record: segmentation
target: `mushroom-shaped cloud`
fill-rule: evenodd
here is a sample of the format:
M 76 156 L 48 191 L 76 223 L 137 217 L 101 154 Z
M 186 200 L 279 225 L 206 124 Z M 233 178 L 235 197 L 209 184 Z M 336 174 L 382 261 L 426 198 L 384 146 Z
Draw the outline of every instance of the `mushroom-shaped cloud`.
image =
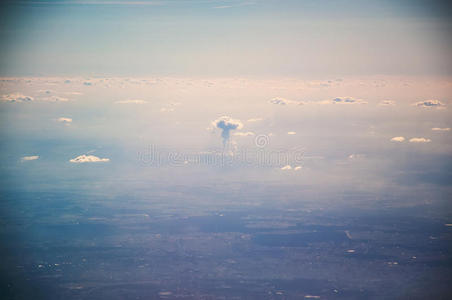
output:
M 239 129 L 243 128 L 243 123 L 239 120 L 233 119 L 228 116 L 223 116 L 212 122 L 212 125 L 217 128 L 221 129 L 222 131 L 223 144 L 226 145 L 226 144 L 229 139 L 231 130 Z

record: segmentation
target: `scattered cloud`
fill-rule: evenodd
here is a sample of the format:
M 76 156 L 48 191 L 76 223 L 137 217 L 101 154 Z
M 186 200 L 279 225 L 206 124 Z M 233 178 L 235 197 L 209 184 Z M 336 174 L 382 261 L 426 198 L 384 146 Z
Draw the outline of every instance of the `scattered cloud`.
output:
M 247 122 L 256 122 L 261 121 L 264 119 L 262 118 L 250 118 L 252 119 L 248 119 Z
M 100 158 L 96 156 L 92 155 L 81 155 L 77 157 L 69 160 L 72 163 L 78 163 L 97 162 L 108 162 L 111 160 L 107 158 Z
M 396 105 L 395 101 L 389 100 L 385 100 L 381 101 L 378 105 L 383 106 L 392 106 Z
M 253 132 L 237 132 L 232 135 L 237 136 L 243 136 L 241 137 L 249 136 L 253 136 L 256 134 Z
M 277 105 L 286 105 L 293 104 L 300 105 L 304 104 L 303 102 L 299 102 L 291 100 L 286 99 L 281 97 L 276 97 L 269 100 L 269 103 Z
M 25 156 L 21 158 L 21 161 L 30 161 L 39 159 L 39 156 L 35 155 L 33 156 Z
M 394 137 L 390 139 L 390 141 L 397 142 L 404 142 L 405 140 L 405 138 L 401 136 L 397 136 L 399 137 Z
M 173 112 L 174 110 L 174 108 L 168 108 L 164 107 L 159 110 L 162 112 Z
M 286 133 L 289 135 L 296 135 L 296 132 L 294 131 L 290 131 Z
M 431 140 L 427 138 L 412 138 L 408 141 L 412 143 L 426 143 L 431 142 Z
M 218 119 L 212 122 L 212 125 L 217 128 L 221 129 L 222 131 L 223 144 L 225 145 L 229 139 L 231 130 L 239 129 L 243 128 L 243 123 L 239 120 L 233 119 L 228 116 L 223 116 Z
M 449 131 L 452 129 L 450 128 L 440 128 L 436 127 L 431 129 L 433 130 L 431 131 Z
M 58 122 L 63 123 L 67 125 L 68 125 L 73 122 L 72 118 L 62 117 L 61 117 L 57 119 Z
M 426 101 L 422 101 L 414 103 L 415 106 L 427 108 L 442 108 L 446 105 L 438 100 L 424 100 Z
M 14 93 L 10 94 L 6 94 L 1 96 L 0 100 L 6 102 L 30 102 L 34 100 L 34 98 L 30 96 L 27 96 L 23 94 L 19 93 Z
M 301 170 L 302 168 L 302 166 L 297 166 L 293 167 L 290 165 L 286 165 L 280 168 L 280 169 L 284 171 L 292 170 L 297 171 Z
M 128 99 L 124 100 L 117 101 L 114 103 L 121 104 L 143 104 L 147 103 L 147 101 L 139 99 Z
M 47 97 L 44 97 L 40 99 L 40 100 L 48 102 L 65 102 L 69 101 L 69 99 L 64 97 L 56 96 L 51 96 Z
M 352 97 L 337 97 L 332 100 L 332 103 L 337 104 L 367 104 L 367 102 L 360 99 L 356 99 Z
M 365 158 L 365 155 L 363 154 L 352 154 L 348 156 L 348 159 L 353 160 L 361 159 Z

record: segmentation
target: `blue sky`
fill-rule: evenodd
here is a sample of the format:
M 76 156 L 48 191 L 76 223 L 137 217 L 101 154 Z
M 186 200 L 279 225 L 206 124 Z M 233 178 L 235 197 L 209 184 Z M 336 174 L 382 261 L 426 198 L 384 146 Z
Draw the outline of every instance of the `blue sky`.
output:
M 0 68 L 2 75 L 112 75 L 244 76 L 303 76 L 309 78 L 336 75 L 449 75 L 451 70 L 450 53 L 450 5 L 440 1 L 206 1 L 8 1 L 2 4 L 2 23 L 0 37 L 2 41 Z

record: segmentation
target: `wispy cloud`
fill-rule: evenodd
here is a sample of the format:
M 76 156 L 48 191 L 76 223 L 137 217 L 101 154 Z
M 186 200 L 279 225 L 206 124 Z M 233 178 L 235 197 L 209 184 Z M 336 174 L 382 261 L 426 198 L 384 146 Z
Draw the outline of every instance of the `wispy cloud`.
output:
M 409 141 L 409 142 L 414 143 L 427 143 L 432 141 L 430 139 L 421 137 L 422 138 L 411 138 Z
M 395 137 L 394 137 L 390 139 L 390 141 L 395 142 L 403 142 L 405 141 L 405 137 L 399 136 Z
M 445 104 L 438 100 L 424 100 L 426 101 L 422 101 L 414 103 L 415 106 L 426 108 L 441 108 L 445 107 Z
M 237 136 L 243 136 L 241 137 L 249 136 L 253 136 L 256 134 L 253 132 L 236 132 L 232 135 Z
M 440 128 L 436 127 L 431 129 L 433 131 L 449 131 L 452 129 L 450 128 Z
M 389 100 L 385 100 L 381 101 L 378 105 L 383 106 L 392 106 L 396 105 L 395 101 Z
M 108 162 L 111 160 L 107 158 L 100 158 L 96 156 L 92 155 L 81 155 L 77 157 L 69 160 L 72 163 L 81 163 L 100 162 Z
M 352 97 L 337 97 L 332 100 L 332 103 L 337 104 L 367 104 L 367 102 L 360 99 L 356 99 Z
M 39 159 L 39 156 L 38 155 L 35 155 L 31 156 L 25 156 L 21 158 L 21 161 L 30 161 Z
M 127 99 L 125 100 L 120 100 L 115 102 L 115 103 L 120 104 L 146 104 L 147 102 L 147 101 L 139 99 Z
M 68 125 L 73 122 L 72 118 L 62 117 L 61 117 L 57 119 L 58 122 Z
M 11 94 L 6 94 L 1 96 L 0 100 L 6 102 L 29 102 L 34 100 L 34 98 L 30 96 L 27 96 L 21 93 L 13 93 Z

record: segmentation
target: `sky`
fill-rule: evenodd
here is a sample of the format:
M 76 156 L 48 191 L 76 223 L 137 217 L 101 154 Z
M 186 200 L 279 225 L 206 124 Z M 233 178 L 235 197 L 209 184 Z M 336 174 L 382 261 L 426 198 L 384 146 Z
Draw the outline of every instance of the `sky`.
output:
M 3 142 L 0 149 L 2 189 L 23 191 L 71 189 L 109 194 L 130 192 L 146 194 L 156 186 L 164 186 L 171 192 L 176 186 L 192 189 L 193 197 L 206 197 L 199 189 L 213 189 L 229 200 L 228 192 L 234 190 L 249 196 L 245 201 L 270 200 L 272 193 L 249 189 L 255 186 L 272 187 L 284 201 L 326 201 L 344 203 L 414 205 L 433 202 L 441 207 L 450 206 L 452 151 L 450 111 L 452 88 L 451 74 L 450 5 L 439 1 L 90 1 L 7 1 L 1 3 L 0 50 L 0 134 Z
M 169 0 L 165 1 L 69 1 L 2 1 L 0 33 L 2 44 L 0 55 L 0 74 L 4 76 L 78 76 L 82 75 L 115 76 L 227 76 L 324 78 L 330 76 L 397 75 L 450 76 L 451 64 L 450 55 L 451 5 L 444 1 L 352 1 L 348 0 L 330 1 L 237 1 L 196 1 Z

